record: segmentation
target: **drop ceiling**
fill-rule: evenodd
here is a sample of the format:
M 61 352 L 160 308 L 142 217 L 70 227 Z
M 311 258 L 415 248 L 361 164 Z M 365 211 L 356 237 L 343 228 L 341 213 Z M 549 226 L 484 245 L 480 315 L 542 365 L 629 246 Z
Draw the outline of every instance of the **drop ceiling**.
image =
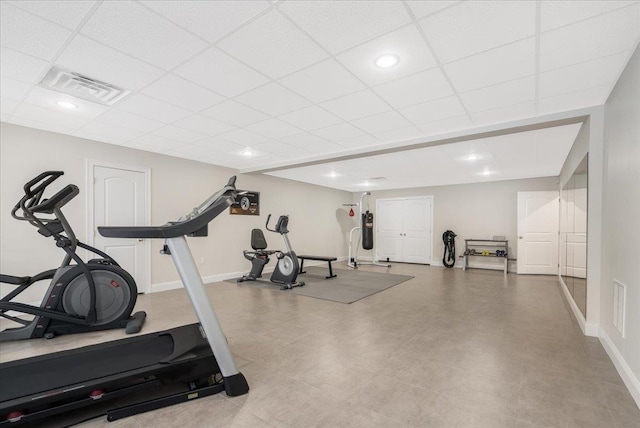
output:
M 557 175 L 577 132 L 576 124 L 465 142 L 295 168 L 307 160 L 319 157 L 329 158 L 356 149 L 363 153 L 385 144 L 394 143 L 603 104 L 640 39 L 640 1 L 541 1 L 142 1 L 1 1 L 0 8 L 1 121 L 248 171 L 285 163 L 287 167 L 269 174 L 347 190 L 359 190 L 368 178 L 385 177 L 368 184 L 373 188 L 405 187 Z M 132 92 L 110 107 L 48 90 L 38 85 L 53 65 Z M 384 70 L 373 63 L 382 54 L 395 54 L 399 64 Z M 71 101 L 78 108 L 64 111 L 56 102 Z M 473 153 L 479 154 L 475 161 L 460 159 Z

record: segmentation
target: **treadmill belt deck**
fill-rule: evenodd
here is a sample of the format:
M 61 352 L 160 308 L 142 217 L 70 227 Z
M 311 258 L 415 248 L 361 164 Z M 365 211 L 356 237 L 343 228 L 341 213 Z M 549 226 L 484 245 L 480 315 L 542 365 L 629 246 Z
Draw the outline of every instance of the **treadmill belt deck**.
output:
M 70 385 L 79 384 L 90 380 L 141 368 L 155 364 L 164 357 L 171 355 L 173 348 L 173 341 L 170 335 L 155 336 L 152 340 L 140 340 L 116 347 L 102 347 L 98 346 L 68 355 L 60 355 L 40 362 L 38 356 L 31 361 L 22 361 L 20 365 L 7 369 L 3 368 L 0 374 L 0 401 L 5 401 L 58 388 L 62 385 Z

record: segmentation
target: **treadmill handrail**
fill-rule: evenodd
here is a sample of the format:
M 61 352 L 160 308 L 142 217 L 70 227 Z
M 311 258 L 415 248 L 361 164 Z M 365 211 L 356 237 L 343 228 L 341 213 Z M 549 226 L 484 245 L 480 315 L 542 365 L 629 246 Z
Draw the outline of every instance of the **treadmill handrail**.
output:
M 103 237 L 124 238 L 158 238 L 165 239 L 192 234 L 204 227 L 234 202 L 237 195 L 235 184 L 236 177 L 232 176 L 227 185 L 210 197 L 188 214 L 181 217 L 177 222 L 170 222 L 161 226 L 102 226 L 98 227 L 98 231 Z

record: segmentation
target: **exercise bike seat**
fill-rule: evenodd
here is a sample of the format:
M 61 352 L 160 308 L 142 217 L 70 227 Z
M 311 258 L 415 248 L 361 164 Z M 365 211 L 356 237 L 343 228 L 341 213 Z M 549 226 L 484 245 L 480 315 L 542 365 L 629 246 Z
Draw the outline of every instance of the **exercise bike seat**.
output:
M 256 251 L 265 250 L 268 245 L 265 237 L 261 229 L 252 229 L 251 234 L 251 246 L 255 252 Z

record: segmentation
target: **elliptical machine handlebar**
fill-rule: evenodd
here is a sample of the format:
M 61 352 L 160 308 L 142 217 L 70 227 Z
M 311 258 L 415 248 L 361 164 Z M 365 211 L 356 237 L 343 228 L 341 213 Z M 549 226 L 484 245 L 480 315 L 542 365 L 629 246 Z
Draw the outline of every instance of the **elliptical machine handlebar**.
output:
M 268 214 L 268 215 L 265 226 L 266 230 L 273 232 L 277 232 L 276 231 L 275 229 L 270 229 L 268 225 L 271 217 L 271 214 Z

